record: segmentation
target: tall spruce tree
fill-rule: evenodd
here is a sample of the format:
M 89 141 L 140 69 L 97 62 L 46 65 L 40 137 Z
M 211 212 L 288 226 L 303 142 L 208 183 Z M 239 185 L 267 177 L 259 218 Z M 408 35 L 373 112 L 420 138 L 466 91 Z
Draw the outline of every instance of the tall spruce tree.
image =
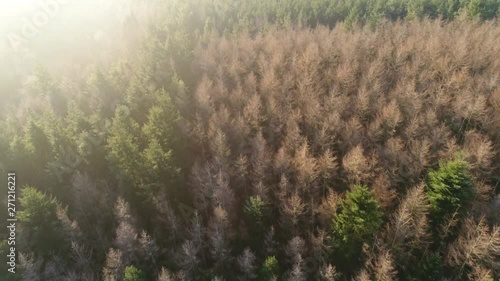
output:
M 446 162 L 440 162 L 438 170 L 429 171 L 426 192 L 430 205 L 430 219 L 435 233 L 439 232 L 444 224 L 450 223 L 448 221 L 455 219 L 459 220 L 465 213 L 474 197 L 474 188 L 472 178 L 468 172 L 467 164 L 459 155 L 454 160 Z M 446 233 L 453 233 L 458 227 L 458 223 L 452 229 L 448 229 Z M 444 236 L 448 236 L 445 232 Z
M 49 254 L 56 253 L 64 248 L 64 243 L 61 243 L 62 239 L 61 231 L 56 214 L 58 203 L 56 199 L 41 192 L 34 187 L 26 186 L 22 188 L 22 192 L 19 201 L 22 209 L 17 214 L 22 226 L 24 238 L 26 236 L 28 245 L 25 245 L 25 247 L 43 256 Z
M 341 266 L 347 269 L 352 268 L 353 265 L 359 264 L 358 260 L 362 247 L 363 243 L 370 243 L 374 234 L 379 230 L 382 225 L 382 215 L 379 204 L 374 197 L 373 193 L 369 190 L 367 186 L 361 185 L 355 185 L 346 195 L 345 199 L 340 202 L 341 212 L 333 217 L 333 240 L 334 246 L 337 250 L 337 254 L 346 256 Z

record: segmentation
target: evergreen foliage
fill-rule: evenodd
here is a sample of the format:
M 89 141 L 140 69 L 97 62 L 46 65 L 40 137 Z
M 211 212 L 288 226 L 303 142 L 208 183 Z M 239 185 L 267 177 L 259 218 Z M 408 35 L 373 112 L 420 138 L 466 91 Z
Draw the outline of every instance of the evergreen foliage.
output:
M 382 214 L 378 203 L 373 196 L 373 194 L 366 186 L 356 185 L 346 195 L 346 199 L 342 200 L 340 204 L 341 208 L 341 212 L 333 218 L 334 227 L 334 231 L 341 239 L 343 243 L 361 242 L 365 241 L 380 229 L 382 222 Z
M 382 225 L 382 214 L 378 203 L 374 197 L 372 192 L 366 186 L 360 185 L 356 185 L 346 194 L 346 198 L 340 202 L 341 212 L 333 217 L 333 241 L 334 249 L 338 249 L 344 254 L 346 259 L 342 263 L 344 268 L 349 261 L 355 264 L 347 265 L 347 268 L 356 268 L 356 263 L 359 257 L 363 243 L 371 243 L 375 234 L 379 231 Z
M 445 163 L 440 163 L 439 169 L 429 172 L 428 179 L 428 183 L 426 193 L 430 203 L 430 217 L 433 223 L 438 226 L 442 223 L 445 218 L 452 216 L 456 213 L 461 217 L 467 209 L 474 197 L 474 190 L 473 181 L 468 172 L 467 163 L 462 159 L 459 158 Z
M 251 226 L 259 228 L 261 230 L 265 230 L 269 219 L 269 209 L 266 203 L 258 196 L 252 196 L 245 201 L 244 212 L 251 224 Z
M 128 281 L 146 281 L 147 279 L 143 271 L 133 266 L 127 266 L 125 269 L 125 276 L 124 274 L 125 279 L 123 280 Z
M 440 255 L 436 253 L 431 253 L 422 260 L 415 269 L 415 273 L 408 278 L 410 280 L 433 280 L 443 275 L 443 268 L 442 259 Z
M 27 241 L 29 244 L 24 246 L 38 254 L 45 255 L 62 250 L 66 246 L 61 241 L 61 231 L 56 214 L 57 204 L 56 199 L 41 192 L 35 188 L 30 186 L 25 186 L 22 191 L 19 201 L 22 209 L 17 214 L 17 216 L 26 229 L 28 237 Z
M 259 274 L 259 278 L 262 280 L 272 280 L 273 276 L 279 276 L 279 271 L 280 271 L 278 262 L 275 256 L 270 256 L 265 259 L 265 260 L 260 270 Z

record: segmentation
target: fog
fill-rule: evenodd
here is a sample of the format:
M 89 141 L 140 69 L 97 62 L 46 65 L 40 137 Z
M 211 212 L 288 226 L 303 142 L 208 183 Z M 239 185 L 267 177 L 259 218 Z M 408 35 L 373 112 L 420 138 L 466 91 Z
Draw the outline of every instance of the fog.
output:
M 129 46 L 137 46 L 138 41 L 144 33 L 151 2 L 127 0 L 4 0 L 0 2 L 0 60 L 0 95 L 2 99 L 15 97 L 17 89 L 29 76 L 36 64 L 41 64 L 56 76 L 78 72 L 89 65 L 110 63 L 120 57 L 128 56 L 136 50 Z

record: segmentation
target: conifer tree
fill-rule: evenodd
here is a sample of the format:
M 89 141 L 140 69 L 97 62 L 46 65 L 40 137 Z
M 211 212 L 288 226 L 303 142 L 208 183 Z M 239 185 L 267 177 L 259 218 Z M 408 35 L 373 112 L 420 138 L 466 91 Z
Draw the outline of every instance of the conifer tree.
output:
M 428 175 L 428 182 L 426 192 L 430 205 L 430 219 L 435 230 L 447 219 L 458 216 L 459 219 L 467 210 L 474 197 L 474 188 L 471 176 L 469 175 L 466 162 L 460 158 L 459 158 L 440 164 L 438 169 L 434 171 L 430 171 Z
M 373 236 L 380 228 L 382 224 L 382 214 L 378 203 L 367 186 L 356 185 L 346 194 L 346 198 L 340 202 L 341 212 L 334 217 L 333 222 L 333 239 L 334 247 L 341 253 L 349 260 L 355 262 L 359 255 L 363 244 L 372 240 Z
M 23 144 L 19 148 L 18 152 L 26 155 L 16 155 L 19 156 L 23 156 L 31 160 L 25 162 L 25 159 L 22 160 L 22 166 L 18 168 L 22 171 L 25 171 L 27 178 L 27 183 L 32 184 L 40 183 L 45 184 L 49 183 L 43 179 L 47 179 L 46 170 L 48 169 L 53 173 L 57 174 L 61 170 L 50 169 L 48 164 L 54 155 L 53 147 L 48 136 L 39 120 L 35 121 L 35 116 L 30 116 L 25 126 L 24 135 L 20 144 Z M 58 169 L 63 169 L 66 165 L 63 160 L 58 163 Z
M 41 192 L 35 188 L 30 186 L 25 186 L 22 191 L 19 201 L 22 208 L 17 215 L 24 230 L 28 232 L 27 234 L 28 240 L 26 246 L 38 254 L 44 255 L 62 250 L 66 243 L 61 243 L 62 238 L 60 232 L 61 231 L 56 214 L 58 204 L 56 199 Z
M 244 212 L 247 217 L 249 221 L 249 225 L 253 231 L 261 237 L 267 228 L 270 212 L 269 208 L 265 202 L 258 196 L 252 196 L 245 201 Z
M 147 281 L 145 273 L 141 270 L 133 266 L 128 266 L 125 268 L 125 272 L 124 281 Z
M 259 274 L 259 278 L 262 280 L 269 281 L 267 280 L 272 280 L 273 277 L 275 277 L 279 276 L 280 272 L 280 270 L 278 262 L 275 256 L 270 256 L 265 259 L 265 260 L 260 270 Z
M 109 161 L 115 166 L 116 172 L 118 175 L 124 177 L 124 180 L 128 180 L 138 188 L 142 182 L 141 174 L 143 163 L 141 158 L 140 149 L 138 145 L 139 125 L 130 117 L 128 108 L 124 106 L 120 106 L 116 110 L 111 129 L 110 134 L 107 140 L 107 145 L 109 153 L 108 156 Z

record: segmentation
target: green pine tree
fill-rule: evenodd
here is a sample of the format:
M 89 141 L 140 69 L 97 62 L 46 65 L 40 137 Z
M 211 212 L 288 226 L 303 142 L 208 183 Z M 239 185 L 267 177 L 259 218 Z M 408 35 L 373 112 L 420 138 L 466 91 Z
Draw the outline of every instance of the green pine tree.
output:
M 500 7 L 500 2 L 496 0 L 471 0 L 468 5 L 467 8 L 468 16 L 471 18 L 478 18 L 482 20 L 492 19 L 496 16 L 498 11 Z
M 270 216 L 270 210 L 268 205 L 258 196 L 252 196 L 245 201 L 244 208 L 244 213 L 247 218 L 248 223 L 251 236 L 252 244 L 255 246 L 263 241 L 263 239 L 266 229 L 268 228 Z
M 270 256 L 265 259 L 265 260 L 259 272 L 259 280 L 267 281 L 272 279 L 273 276 L 279 277 L 280 268 L 279 267 L 278 261 L 275 256 Z
M 246 200 L 244 207 L 244 212 L 250 222 L 252 226 L 255 226 L 263 230 L 266 226 L 269 218 L 269 214 L 270 210 L 266 203 L 258 196 L 252 196 Z
M 112 125 L 110 134 L 107 139 L 108 159 L 116 170 L 116 173 L 120 176 L 123 181 L 129 181 L 137 187 L 142 183 L 142 167 L 143 163 L 138 142 L 139 126 L 129 114 L 128 108 L 121 106 L 116 110 Z
M 382 214 L 378 203 L 367 186 L 359 185 L 355 185 L 352 190 L 348 192 L 345 199 L 340 203 L 342 209 L 341 213 L 334 217 L 334 231 L 344 243 L 356 242 L 360 242 L 364 241 L 378 231 L 382 223 Z
M 124 281 L 146 281 L 147 279 L 145 273 L 141 270 L 133 266 L 127 266 L 125 269 L 125 276 Z
M 45 255 L 63 249 L 64 246 L 61 240 L 60 228 L 56 214 L 57 204 L 58 206 L 56 199 L 41 192 L 35 188 L 30 186 L 24 186 L 22 190 L 21 196 L 19 200 L 21 207 L 21 211 L 17 212 L 17 216 L 23 227 L 27 232 L 29 245 L 28 248 L 38 254 Z
M 336 254 L 344 255 L 344 259 L 340 267 L 345 267 L 351 270 L 353 265 L 357 264 L 357 260 L 361 252 L 363 243 L 370 243 L 373 236 L 380 228 L 383 222 L 379 204 L 374 197 L 373 192 L 369 190 L 367 186 L 361 185 L 356 185 L 347 194 L 345 199 L 341 201 L 340 205 L 342 209 L 340 213 L 335 215 L 333 219 L 333 240 L 334 246 L 337 250 Z
M 467 209 L 474 196 L 474 188 L 471 176 L 468 174 L 467 163 L 461 157 L 457 157 L 455 160 L 440 164 L 437 170 L 429 172 L 426 192 L 430 205 L 430 218 L 435 230 L 439 228 L 443 222 L 453 216 L 461 216 Z

